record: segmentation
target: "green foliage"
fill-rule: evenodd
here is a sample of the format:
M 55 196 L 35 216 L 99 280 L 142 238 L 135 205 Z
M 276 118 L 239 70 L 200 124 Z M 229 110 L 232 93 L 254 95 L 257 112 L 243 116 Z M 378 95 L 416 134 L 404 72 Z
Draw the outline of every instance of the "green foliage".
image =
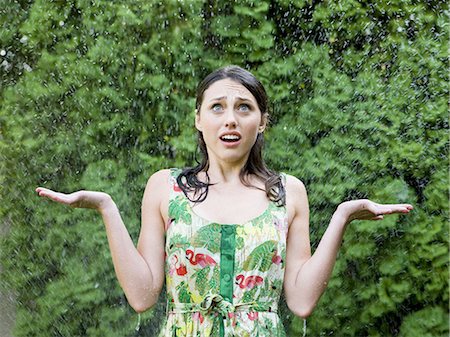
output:
M 203 247 L 212 253 L 218 253 L 220 250 L 220 244 L 219 239 L 211 239 L 214 238 L 219 238 L 220 236 L 214 234 L 220 232 L 221 228 L 220 224 L 215 223 L 211 223 L 200 228 L 195 234 L 192 238 L 193 245 Z
M 153 336 L 161 319 L 163 298 L 156 308 L 144 314 L 141 331 L 134 333 L 137 317 L 129 307 L 115 277 L 101 218 L 93 211 L 72 210 L 37 198 L 33 189 L 39 185 L 67 192 L 79 189 L 101 190 L 113 196 L 134 241 L 138 238 L 141 197 L 148 177 L 158 169 L 192 165 L 198 157 L 194 124 L 195 89 L 198 81 L 218 66 L 237 64 L 252 71 L 264 84 L 271 100 L 271 127 L 267 130 L 265 158 L 272 168 L 297 176 L 307 187 L 311 210 L 311 241 L 315 248 L 339 202 L 362 197 L 384 203 L 410 202 L 416 207 L 409 216 L 388 216 L 381 222 L 362 221 L 350 223 L 329 285 L 312 316 L 307 320 L 308 336 L 448 336 L 448 161 L 448 48 L 448 6 L 445 2 L 379 1 L 375 2 L 339 1 L 218 1 L 205 3 L 190 1 L 39 1 L 7 1 L 0 11 L 3 27 L 0 33 L 1 66 L 0 114 L 0 224 L 10 230 L 1 242 L 2 286 L 18 295 L 15 336 Z M 302 335 L 303 320 L 283 317 L 290 336 Z
M 448 335 L 448 323 L 449 317 L 448 312 L 446 313 L 442 307 L 428 307 L 407 316 L 402 323 L 399 336 L 413 336 L 417 335 L 429 337 L 443 337 Z
M 248 271 L 257 269 L 263 272 L 267 271 L 270 267 L 272 263 L 272 258 L 276 249 L 277 244 L 276 241 L 270 240 L 254 248 L 249 255 L 242 266 L 243 270 Z
M 170 203 L 168 212 L 177 222 L 180 221 L 187 224 L 191 223 L 191 217 L 189 202 L 187 199 L 180 195 L 178 195 L 175 200 L 177 200 L 173 203 Z

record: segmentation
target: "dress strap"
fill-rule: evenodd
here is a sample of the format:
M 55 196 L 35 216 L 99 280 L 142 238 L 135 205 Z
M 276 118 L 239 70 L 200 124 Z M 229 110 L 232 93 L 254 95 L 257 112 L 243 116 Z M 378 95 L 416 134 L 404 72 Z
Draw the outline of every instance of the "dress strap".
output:
M 173 210 L 178 208 L 178 204 L 180 200 L 184 194 L 178 185 L 177 180 L 178 175 L 180 174 L 182 170 L 178 168 L 170 168 L 170 173 L 168 179 L 170 191 L 169 192 L 169 205 L 168 214 L 169 216 L 168 221 L 165 226 L 166 232 L 170 226 L 175 219 L 173 212 Z
M 177 178 L 182 171 L 181 169 L 177 168 L 170 168 L 169 180 L 170 188 L 170 200 L 174 199 L 179 193 L 183 193 L 179 186 L 178 187 Z

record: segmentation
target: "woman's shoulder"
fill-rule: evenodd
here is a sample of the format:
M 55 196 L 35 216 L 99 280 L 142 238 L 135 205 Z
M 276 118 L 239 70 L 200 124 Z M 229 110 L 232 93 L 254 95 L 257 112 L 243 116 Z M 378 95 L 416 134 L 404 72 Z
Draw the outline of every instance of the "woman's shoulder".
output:
M 162 187 L 167 186 L 167 185 L 170 181 L 170 177 L 175 177 L 180 171 L 180 169 L 174 168 L 166 168 L 155 172 L 149 177 L 147 184 L 149 185 Z
M 285 176 L 286 182 L 286 188 L 291 191 L 295 193 L 293 194 L 300 193 L 306 191 L 306 188 L 304 184 L 301 180 L 294 176 L 286 173 L 280 173 Z
M 148 179 L 144 194 L 144 198 L 148 195 L 155 199 L 164 204 L 168 202 L 170 195 L 169 191 L 171 191 L 173 187 L 176 183 L 176 178 L 181 170 L 176 168 L 166 168 L 157 171 L 152 174 Z
M 159 170 L 155 172 L 151 175 L 149 179 L 152 179 L 157 180 L 161 179 L 165 177 L 167 178 L 170 174 L 171 170 L 171 168 L 165 168 L 160 170 Z
M 180 168 L 171 167 L 173 168 L 165 168 L 157 171 L 153 173 L 150 177 L 150 179 L 152 178 L 157 179 L 166 178 L 170 176 L 171 175 L 177 175 L 184 170 Z
M 306 212 L 308 208 L 308 199 L 306 187 L 302 181 L 296 177 L 292 175 L 286 174 L 286 204 L 288 212 L 289 225 L 297 214 L 302 214 Z

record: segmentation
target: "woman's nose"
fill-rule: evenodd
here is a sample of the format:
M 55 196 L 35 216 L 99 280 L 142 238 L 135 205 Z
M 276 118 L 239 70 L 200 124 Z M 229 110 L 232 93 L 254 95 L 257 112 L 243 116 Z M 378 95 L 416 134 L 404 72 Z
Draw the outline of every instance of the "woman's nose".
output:
M 228 110 L 226 115 L 225 126 L 228 127 L 236 127 L 238 123 L 237 124 L 237 120 L 234 111 L 230 109 L 231 110 Z

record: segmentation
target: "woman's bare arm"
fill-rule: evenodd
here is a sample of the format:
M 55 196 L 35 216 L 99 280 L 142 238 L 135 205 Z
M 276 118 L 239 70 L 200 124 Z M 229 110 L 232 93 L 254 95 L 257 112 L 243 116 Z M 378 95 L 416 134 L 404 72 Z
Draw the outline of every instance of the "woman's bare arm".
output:
M 160 209 L 162 199 L 168 195 L 167 181 L 168 177 L 168 170 L 162 170 L 152 175 L 148 181 L 144 194 L 142 205 L 142 224 L 138 247 L 136 248 L 123 222 L 116 204 L 109 195 L 101 192 L 87 191 L 80 191 L 69 194 L 64 194 L 40 187 L 36 189 L 39 195 L 72 207 L 96 209 L 102 216 L 104 222 L 114 267 L 117 277 L 130 305 L 138 312 L 145 311 L 156 303 L 164 281 L 164 223 Z
M 314 254 L 311 256 L 309 237 L 309 208 L 306 190 L 302 182 L 293 177 L 289 177 L 287 189 L 288 197 L 292 198 L 290 203 L 294 208 L 294 215 L 289 230 L 287 245 L 286 267 L 284 285 L 287 303 L 291 311 L 298 316 L 305 318 L 310 315 L 327 285 L 333 269 L 346 227 L 353 220 L 382 220 L 384 214 L 401 213 L 408 213 L 413 207 L 408 204 L 380 205 L 366 199 L 356 200 L 345 202 L 339 205 L 332 218 Z

